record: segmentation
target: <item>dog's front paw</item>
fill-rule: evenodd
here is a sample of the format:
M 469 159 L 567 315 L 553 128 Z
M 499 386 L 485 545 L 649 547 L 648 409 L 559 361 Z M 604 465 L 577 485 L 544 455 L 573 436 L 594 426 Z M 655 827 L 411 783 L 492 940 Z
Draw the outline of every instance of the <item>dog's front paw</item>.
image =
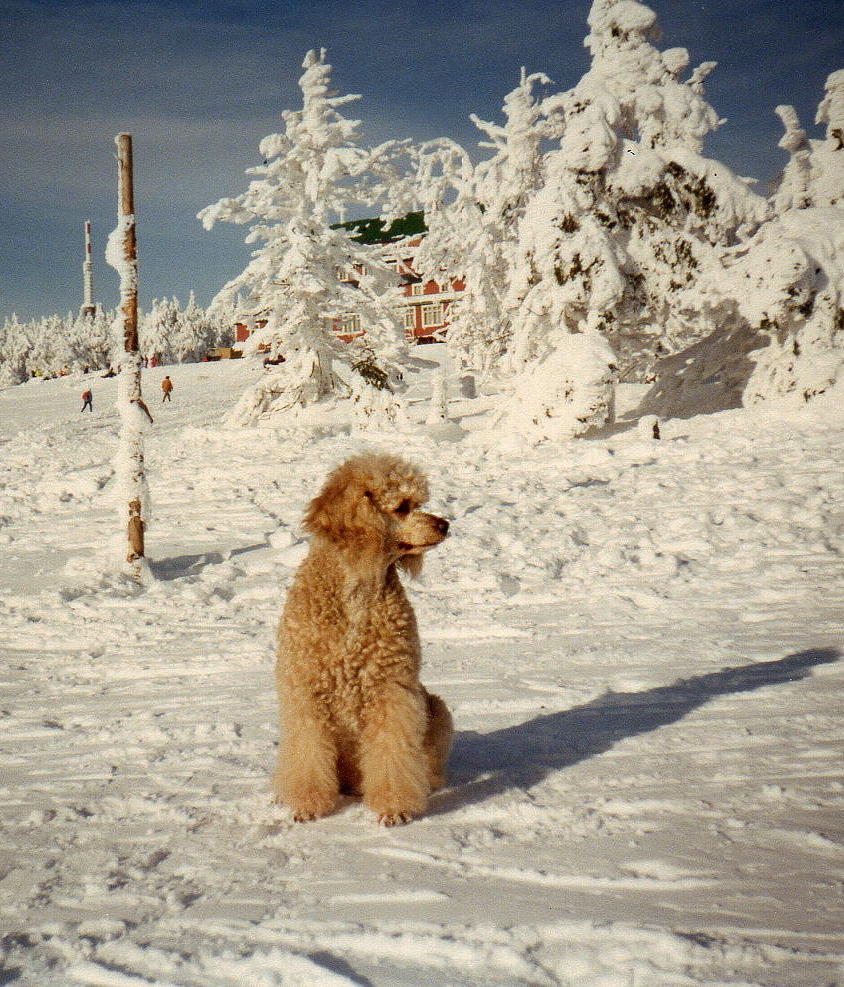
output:
M 330 815 L 337 808 L 337 795 L 333 793 L 318 793 L 311 792 L 294 796 L 287 792 L 279 801 L 288 806 L 295 822 L 309 822 Z
M 380 825 L 387 827 L 407 824 L 414 818 L 425 812 L 427 798 L 414 794 L 399 798 L 392 792 L 382 795 L 370 792 L 364 800 L 370 810 L 374 812 Z

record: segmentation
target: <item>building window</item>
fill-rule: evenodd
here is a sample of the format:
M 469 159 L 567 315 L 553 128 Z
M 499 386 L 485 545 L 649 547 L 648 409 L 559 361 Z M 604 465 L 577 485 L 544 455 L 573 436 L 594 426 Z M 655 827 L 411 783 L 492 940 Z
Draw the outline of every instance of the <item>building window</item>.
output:
M 347 268 L 346 269 L 334 268 L 338 279 L 342 283 L 356 285 L 359 283 L 360 278 L 366 276 L 367 271 L 365 266 L 361 264 L 354 264 L 351 269 Z
M 424 285 L 422 282 L 418 282 L 411 285 L 411 296 L 419 296 L 423 295 L 424 291 Z
M 423 329 L 442 325 L 444 321 L 443 312 L 443 306 L 440 302 L 421 306 L 422 322 Z
M 359 314 L 349 314 L 341 317 L 336 324 L 336 332 L 343 335 L 361 334 L 361 320 Z
M 404 326 L 405 330 L 412 330 L 416 328 L 416 307 L 412 306 L 404 309 Z

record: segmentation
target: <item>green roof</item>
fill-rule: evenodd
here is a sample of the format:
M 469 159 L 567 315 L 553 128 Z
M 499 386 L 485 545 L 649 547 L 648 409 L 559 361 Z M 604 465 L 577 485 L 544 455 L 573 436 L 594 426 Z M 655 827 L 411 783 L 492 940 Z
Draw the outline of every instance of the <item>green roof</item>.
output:
M 377 218 L 366 218 L 331 225 L 333 229 L 345 229 L 352 233 L 351 239 L 362 244 L 376 244 L 385 243 L 403 237 L 410 236 L 427 232 L 423 211 L 409 213 L 403 217 L 393 220 L 389 225 Z

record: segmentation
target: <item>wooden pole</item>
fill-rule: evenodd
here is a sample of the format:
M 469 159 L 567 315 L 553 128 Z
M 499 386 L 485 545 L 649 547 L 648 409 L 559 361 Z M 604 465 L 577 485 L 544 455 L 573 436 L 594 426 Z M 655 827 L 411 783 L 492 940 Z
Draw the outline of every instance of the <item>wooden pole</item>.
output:
M 122 133 L 115 138 L 118 149 L 118 219 L 119 255 L 115 264 L 120 275 L 123 355 L 118 386 L 118 405 L 121 421 L 116 472 L 124 506 L 128 504 L 127 535 L 127 561 L 134 564 L 136 573 L 140 572 L 145 555 L 144 534 L 146 526 L 146 479 L 144 457 L 144 432 L 147 422 L 152 423 L 152 418 L 142 398 L 141 379 L 141 361 L 138 342 L 138 279 L 133 180 L 132 138 L 130 134 Z
M 129 354 L 138 354 L 137 262 L 137 251 L 134 201 L 132 136 L 127 133 L 120 133 L 116 139 L 118 150 L 118 176 L 119 216 L 123 221 L 123 257 L 129 277 L 125 279 L 121 278 L 121 310 L 123 317 L 124 339 L 125 352 Z

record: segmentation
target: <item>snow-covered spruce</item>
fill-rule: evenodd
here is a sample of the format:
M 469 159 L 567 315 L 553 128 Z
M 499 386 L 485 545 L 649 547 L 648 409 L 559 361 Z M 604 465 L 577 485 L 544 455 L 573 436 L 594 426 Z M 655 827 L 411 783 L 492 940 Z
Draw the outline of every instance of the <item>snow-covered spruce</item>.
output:
M 817 122 L 828 124 L 825 141 L 808 139 L 792 106 L 776 108 L 786 131 L 780 144 L 791 156 L 768 205 L 774 215 L 750 238 L 724 252 L 716 281 L 710 279 L 707 288 L 710 307 L 722 313 L 717 328 L 700 343 L 666 360 L 658 369 L 660 377 L 645 406 L 659 414 L 684 414 L 684 408 L 711 411 L 785 398 L 799 405 L 833 390 L 844 371 L 844 157 L 841 108 L 844 73 L 836 72 L 827 79 L 826 94 L 818 109 Z
M 615 362 L 623 379 L 647 380 L 660 356 L 678 351 L 718 330 L 736 310 L 735 299 L 724 296 L 722 254 L 751 235 L 768 216 L 771 207 L 726 167 L 703 156 L 704 138 L 722 122 L 704 96 L 704 81 L 715 65 L 710 61 L 687 73 L 690 58 L 685 48 L 657 49 L 659 30 L 655 13 L 643 3 L 595 0 L 589 13 L 591 68 L 569 92 L 537 96 L 539 85 L 547 91 L 551 81 L 543 73 L 522 74 L 519 86 L 505 97 L 503 126 L 472 119 L 489 140 L 481 146 L 494 154 L 476 165 L 462 148 L 445 139 L 427 144 L 420 151 L 419 184 L 430 232 L 417 258 L 425 277 L 436 277 L 442 266 L 466 276 L 466 289 L 455 314 L 449 337 L 464 366 L 518 379 L 546 360 L 564 335 L 598 331 L 613 348 Z
M 721 252 L 764 219 L 767 205 L 725 167 L 702 156 L 703 139 L 720 121 L 703 96 L 703 80 L 714 65 L 706 63 L 684 80 L 679 77 L 689 64 L 685 49 L 658 50 L 651 42 L 659 35 L 655 15 L 645 4 L 601 1 L 593 4 L 586 43 L 593 55 L 592 67 L 575 87 L 562 97 L 564 129 L 559 145 L 544 157 L 544 185 L 531 197 L 522 220 L 507 306 L 514 330 L 509 361 L 516 374 L 546 356 L 549 335 L 595 328 L 611 343 L 621 373 L 629 379 L 645 379 L 659 353 L 673 352 L 716 329 L 725 305 L 712 288 L 717 284 Z
M 0 326 L 0 384 L 15 384 L 24 382 L 35 374 L 50 376 L 60 372 L 108 368 L 114 361 L 114 340 L 112 330 L 115 314 L 98 308 L 93 316 L 68 314 L 64 316 L 54 315 L 22 323 L 14 314 Z
M 543 186 L 543 144 L 556 133 L 559 97 L 538 98 L 535 89 L 552 84 L 542 72 L 528 75 L 523 67 L 518 86 L 503 99 L 504 125 L 483 121 L 474 115 L 470 118 L 487 139 L 478 145 L 493 155 L 473 166 L 469 155 L 451 140 L 432 141 L 421 148 L 418 174 L 421 198 L 430 232 L 415 259 L 422 280 L 437 279 L 443 269 L 461 273 L 467 283 L 449 330 L 449 344 L 464 364 L 487 373 L 500 373 L 513 329 L 505 305 L 517 242 L 518 224 L 533 193 Z
M 741 314 L 770 342 L 755 355 L 755 365 L 744 391 L 744 404 L 753 404 L 775 397 L 790 397 L 800 403 L 831 390 L 844 370 L 844 208 L 811 208 L 790 210 L 762 228 L 730 271 Z
M 251 225 L 247 242 L 258 244 L 249 266 L 220 292 L 213 306 L 231 306 L 238 295 L 242 298 L 241 314 L 255 330 L 245 348 L 247 356 L 266 351 L 271 358 L 284 357 L 251 392 L 245 393 L 233 412 L 234 423 L 253 424 L 261 418 L 344 396 L 366 404 L 373 415 L 384 409 L 388 418 L 394 410 L 368 400 L 374 395 L 371 382 L 359 374 L 339 375 L 334 364 L 374 366 L 393 395 L 401 391 L 406 345 L 392 300 L 397 275 L 332 223 L 355 206 L 371 208 L 389 196 L 384 176 L 391 175 L 392 158 L 402 150 L 392 141 L 373 150 L 360 146 L 359 122 L 342 116 L 341 108 L 360 97 L 331 95 L 331 69 L 324 50 L 307 53 L 300 82 L 303 99 L 302 110 L 282 112 L 285 130 L 264 138 L 259 149 L 265 163 L 248 171 L 254 178 L 245 193 L 204 209 L 198 216 L 208 230 L 218 221 Z M 343 343 L 335 329 L 346 328 L 353 342 Z M 365 343 L 360 342 L 359 330 L 365 330 Z
M 150 311 L 140 319 L 139 332 L 141 352 L 148 358 L 154 358 L 158 364 L 200 362 L 211 348 L 231 342 L 233 320 L 231 312 L 220 311 L 214 314 L 207 312 L 198 305 L 192 291 L 184 310 L 177 298 L 154 300 Z
M 53 315 L 23 323 L 13 315 L 0 326 L 0 384 L 21 384 L 35 374 L 46 377 L 66 372 L 103 370 L 121 364 L 122 342 L 116 343 L 113 328 L 117 313 L 97 307 L 93 315 L 69 313 L 65 316 Z M 191 293 L 184 311 L 178 299 L 154 301 L 150 312 L 139 314 L 139 343 L 142 357 L 156 359 L 158 363 L 200 362 L 211 347 L 230 344 L 234 319 L 231 313 L 220 312 L 215 316 L 201 308 Z

